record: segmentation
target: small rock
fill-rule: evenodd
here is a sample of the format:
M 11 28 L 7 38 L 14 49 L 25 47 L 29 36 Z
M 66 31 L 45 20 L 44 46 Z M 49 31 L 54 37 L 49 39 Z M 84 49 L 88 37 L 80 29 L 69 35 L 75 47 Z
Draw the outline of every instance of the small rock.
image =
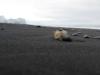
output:
M 72 36 L 78 36 L 78 33 L 73 33 Z
M 86 34 L 82 36 L 85 38 L 89 38 L 91 37 Z
M 100 39 L 100 36 L 94 36 L 96 37 L 92 37 L 95 39 Z

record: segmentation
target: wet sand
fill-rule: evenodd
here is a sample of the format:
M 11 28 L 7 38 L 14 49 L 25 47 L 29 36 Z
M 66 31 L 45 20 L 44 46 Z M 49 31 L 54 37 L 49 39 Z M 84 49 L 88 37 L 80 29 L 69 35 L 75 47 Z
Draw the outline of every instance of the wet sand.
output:
M 100 73 L 100 39 L 87 38 L 83 38 L 83 35 L 86 34 L 92 37 L 96 36 L 100 36 L 100 30 L 86 29 L 67 28 L 65 28 L 66 31 L 67 29 L 73 41 L 72 42 L 62 41 L 58 41 L 53 39 L 52 34 L 54 30 L 58 29 L 59 28 L 45 27 L 39 27 L 28 25 L 18 25 L 4 24 L 3 27 L 1 23 L 0 28 L 4 27 L 4 30 L 1 29 L 0 32 L 0 75 L 99 75 Z M 75 33 L 76 32 L 83 32 L 77 36 L 72 36 L 71 34 Z

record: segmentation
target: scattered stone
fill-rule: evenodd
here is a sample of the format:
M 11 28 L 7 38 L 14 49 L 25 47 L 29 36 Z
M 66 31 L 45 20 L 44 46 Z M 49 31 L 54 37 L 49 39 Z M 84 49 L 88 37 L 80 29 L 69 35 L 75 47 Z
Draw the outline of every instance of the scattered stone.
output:
M 77 36 L 83 32 L 76 32 L 78 33 L 74 33 L 71 35 L 76 36 Z
M 37 26 L 35 27 L 41 28 L 41 26 Z
M 78 34 L 82 34 L 82 32 L 77 32 Z
M 82 36 L 85 38 L 90 38 L 90 36 L 86 34 Z
M 73 33 L 72 36 L 78 36 L 78 33 Z
M 94 36 L 96 37 L 92 37 L 95 39 L 100 39 L 100 36 Z

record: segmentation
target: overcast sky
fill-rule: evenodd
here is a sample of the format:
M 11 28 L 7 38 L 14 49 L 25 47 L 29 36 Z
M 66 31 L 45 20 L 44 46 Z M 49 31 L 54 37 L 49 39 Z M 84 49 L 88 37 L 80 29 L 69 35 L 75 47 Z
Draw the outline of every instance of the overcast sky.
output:
M 73 26 L 77 25 L 78 26 L 84 26 L 82 25 L 91 26 L 99 26 L 100 23 L 99 19 L 100 21 L 100 0 L 0 0 L 0 15 L 4 15 L 7 18 L 16 18 L 21 17 L 26 19 L 29 20 L 33 21 L 34 24 L 38 24 L 51 25 L 59 25 L 66 26 L 68 25 Z

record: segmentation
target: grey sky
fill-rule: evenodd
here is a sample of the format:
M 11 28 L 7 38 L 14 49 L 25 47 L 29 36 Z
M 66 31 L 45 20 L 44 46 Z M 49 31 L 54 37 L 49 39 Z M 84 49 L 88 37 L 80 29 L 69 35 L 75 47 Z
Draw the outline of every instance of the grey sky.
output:
M 100 23 L 99 21 L 100 19 L 100 0 L 0 0 L 0 15 L 3 15 L 8 18 L 14 18 L 21 17 L 26 19 L 29 20 L 33 21 L 34 24 L 38 24 L 53 25 L 64 25 L 62 26 L 69 25 L 75 25 L 73 26 L 78 25 L 78 26 L 85 25 L 94 25 L 92 26 L 97 25 L 97 27 Z

